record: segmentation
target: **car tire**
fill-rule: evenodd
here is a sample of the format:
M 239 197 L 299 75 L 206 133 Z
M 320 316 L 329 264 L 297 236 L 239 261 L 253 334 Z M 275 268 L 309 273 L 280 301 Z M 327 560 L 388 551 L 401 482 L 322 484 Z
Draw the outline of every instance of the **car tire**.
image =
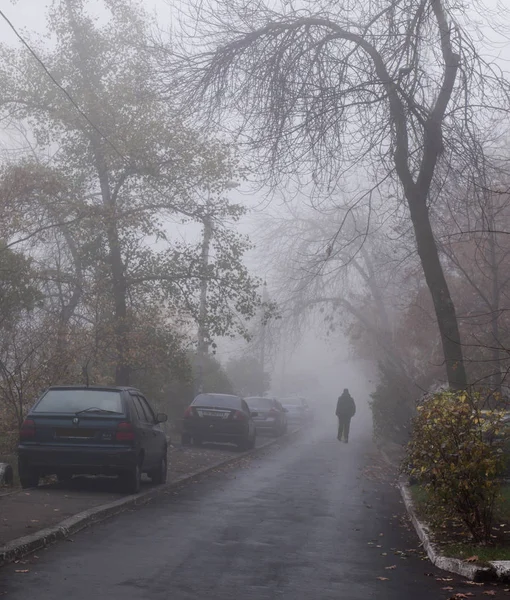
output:
M 165 451 L 161 458 L 160 457 L 158 468 L 149 474 L 150 478 L 153 484 L 160 485 L 165 484 L 167 480 L 167 470 L 168 466 L 167 459 L 167 452 Z
M 25 489 L 37 487 L 39 483 L 39 475 L 38 470 L 34 468 L 20 463 L 18 468 L 21 487 Z
M 243 452 L 248 450 L 248 444 L 249 440 L 248 439 L 244 439 L 241 441 L 236 443 L 236 448 L 237 446 L 238 451 Z
M 248 438 L 247 438 L 243 440 L 237 444 L 238 449 L 243 452 L 248 451 L 254 448 L 256 443 L 256 435 L 254 435 L 252 439 Z
M 59 483 L 63 483 L 68 482 L 73 478 L 73 474 L 71 472 L 63 471 L 59 471 L 56 473 L 56 477 Z
M 183 433 L 181 436 L 181 445 L 186 446 L 192 445 L 191 444 L 191 437 L 189 433 Z
M 140 460 L 128 471 L 123 473 L 121 477 L 125 491 L 129 494 L 136 494 L 140 492 L 141 482 L 141 469 Z

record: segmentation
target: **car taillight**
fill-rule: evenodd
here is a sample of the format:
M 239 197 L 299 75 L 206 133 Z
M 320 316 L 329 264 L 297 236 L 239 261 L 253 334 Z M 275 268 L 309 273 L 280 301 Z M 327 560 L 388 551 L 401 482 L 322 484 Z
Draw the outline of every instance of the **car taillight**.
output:
M 184 418 L 189 418 L 193 417 L 193 411 L 191 406 L 189 407 L 188 407 L 184 413 Z
M 116 441 L 135 441 L 135 433 L 132 424 L 128 422 L 122 422 L 117 425 L 116 438 L 115 436 Z
M 242 421 L 246 420 L 247 418 L 245 414 L 242 411 L 236 410 L 233 415 L 233 420 Z
M 25 419 L 21 427 L 20 432 L 20 439 L 25 440 L 31 439 L 35 438 L 35 422 L 30 419 Z

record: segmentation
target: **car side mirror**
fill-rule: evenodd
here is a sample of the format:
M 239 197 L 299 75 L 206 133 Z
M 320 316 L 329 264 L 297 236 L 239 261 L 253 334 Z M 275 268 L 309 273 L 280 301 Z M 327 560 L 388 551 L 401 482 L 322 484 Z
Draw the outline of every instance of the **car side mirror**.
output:
M 162 413 L 158 413 L 156 416 L 156 422 L 157 424 L 165 422 L 168 420 L 168 416 L 166 414 Z
M 251 411 L 251 417 L 256 417 L 258 416 L 258 412 L 256 411 Z

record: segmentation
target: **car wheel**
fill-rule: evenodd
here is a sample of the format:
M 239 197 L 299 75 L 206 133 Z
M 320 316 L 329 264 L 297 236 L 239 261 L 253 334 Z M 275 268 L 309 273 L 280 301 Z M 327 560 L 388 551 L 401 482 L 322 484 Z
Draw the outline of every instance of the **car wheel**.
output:
M 165 484 L 167 480 L 167 455 L 165 450 L 165 454 L 160 459 L 158 468 L 154 471 L 149 474 L 151 480 L 154 484 L 159 485 Z
M 256 439 L 256 435 L 254 435 L 251 439 L 248 437 L 237 444 L 238 449 L 241 451 L 247 451 L 252 449 L 255 447 Z
M 237 449 L 241 452 L 247 451 L 249 449 L 248 446 L 249 441 L 248 439 L 244 439 L 241 441 L 236 443 Z
M 191 437 L 189 433 L 183 433 L 181 436 L 181 443 L 183 446 L 187 446 L 191 444 Z
M 139 460 L 131 469 L 123 474 L 122 477 L 123 482 L 126 493 L 131 494 L 135 494 L 140 491 L 141 483 L 141 466 Z
M 58 471 L 56 474 L 57 480 L 62 483 L 70 481 L 74 475 L 70 472 L 66 471 Z
M 37 487 L 39 482 L 39 475 L 38 470 L 34 468 L 20 463 L 18 468 L 21 487 L 24 489 Z

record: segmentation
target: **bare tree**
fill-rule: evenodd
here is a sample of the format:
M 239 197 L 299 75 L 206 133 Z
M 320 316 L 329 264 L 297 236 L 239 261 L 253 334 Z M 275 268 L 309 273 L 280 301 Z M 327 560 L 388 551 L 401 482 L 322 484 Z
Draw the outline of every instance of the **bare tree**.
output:
M 370 203 L 370 190 L 362 181 L 395 181 L 395 198 L 404 195 L 425 277 L 433 302 L 440 332 L 449 385 L 453 388 L 463 388 L 467 383 L 456 311 L 440 260 L 429 213 L 429 195 L 438 164 L 464 152 L 471 139 L 476 137 L 478 122 L 497 106 L 506 106 L 508 87 L 492 66 L 484 62 L 462 23 L 469 20 L 457 3 L 446 0 L 378 0 L 370 1 L 304 0 L 298 7 L 291 1 L 276 5 L 266 1 L 227 0 L 221 3 L 200 1 L 195 7 L 195 51 L 184 53 L 184 58 L 169 62 L 173 98 L 176 88 L 184 91 L 187 106 L 202 107 L 209 123 L 217 123 L 219 116 L 226 116 L 220 125 L 240 128 L 258 159 L 268 166 L 273 185 L 287 176 L 311 182 L 323 191 L 336 190 L 357 172 L 361 191 L 357 193 L 355 203 Z

